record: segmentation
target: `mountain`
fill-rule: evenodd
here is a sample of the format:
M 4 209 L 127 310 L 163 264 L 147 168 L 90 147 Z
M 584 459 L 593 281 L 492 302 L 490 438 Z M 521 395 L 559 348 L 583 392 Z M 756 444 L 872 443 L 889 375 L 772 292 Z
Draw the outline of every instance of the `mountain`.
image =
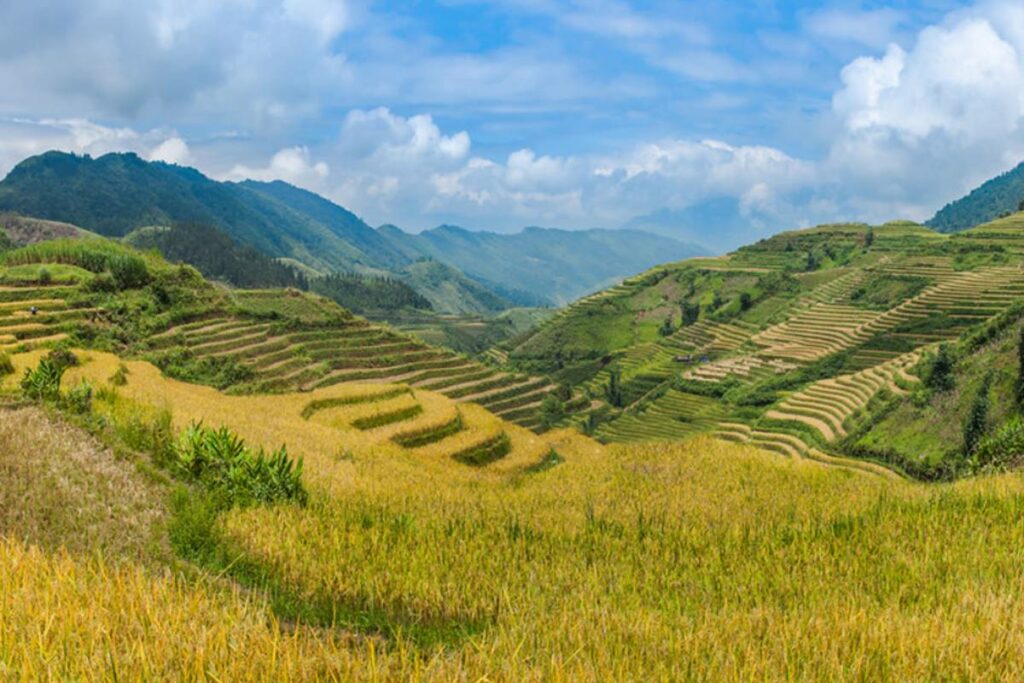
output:
M 218 227 L 243 244 L 247 244 L 272 257 L 292 257 L 320 270 L 361 270 L 387 267 L 388 259 L 361 250 L 357 245 L 363 235 L 374 232 L 365 224 L 340 221 L 325 223 L 274 198 L 274 189 L 213 181 L 194 169 L 158 162 L 146 162 L 134 154 L 109 154 L 98 158 L 51 152 L 22 161 L 0 184 L 0 209 L 41 218 L 69 222 L 105 236 L 120 237 L 139 227 L 177 223 L 203 223 Z
M 393 277 L 435 288 L 424 295 L 446 305 L 439 313 L 491 310 L 497 298 L 517 306 L 540 306 L 566 302 L 657 263 L 702 253 L 698 247 L 639 231 L 601 230 L 574 231 L 532 228 L 511 235 L 472 231 L 446 225 L 414 236 L 390 225 L 374 230 L 353 213 L 320 196 L 282 182 L 216 182 L 196 170 L 160 162 L 148 162 L 133 154 L 109 154 L 96 158 L 49 151 L 19 163 L 0 184 L 0 211 L 71 223 L 104 236 L 121 238 L 140 227 L 199 223 L 222 231 L 235 241 L 292 265 L 303 264 L 317 273 L 344 272 Z M 445 264 L 448 283 L 440 289 L 438 264 Z M 430 266 L 412 266 L 426 257 L 437 263 Z
M 452 265 L 508 298 L 515 298 L 522 291 L 558 304 L 563 304 L 657 263 L 685 258 L 708 253 L 699 247 L 645 232 L 626 230 L 566 230 L 532 227 L 515 234 L 470 231 L 456 226 L 447 225 L 413 235 L 392 226 L 384 226 L 378 231 L 408 255 L 426 256 Z
M 1024 162 L 1012 169 L 986 182 L 972 191 L 966 196 L 948 204 L 936 213 L 926 224 L 938 231 L 948 233 L 961 231 L 1008 215 L 1018 211 L 1024 206 Z
M 738 244 L 749 242 L 755 231 L 749 220 L 742 215 L 739 199 L 731 198 L 713 198 L 682 209 L 662 209 L 634 218 L 623 225 L 623 229 L 644 231 L 705 245 L 720 253 Z
M 429 301 L 434 310 L 463 315 L 495 313 L 513 307 L 512 303 L 496 294 L 485 286 L 466 276 L 457 269 L 435 260 L 425 258 L 416 261 L 404 267 L 398 272 L 398 276 Z
M 153 249 L 158 251 L 169 261 L 187 263 L 194 266 L 207 278 L 223 281 L 238 287 L 257 288 L 273 287 L 307 289 L 309 283 L 301 272 L 270 257 L 248 245 L 239 245 L 227 234 L 213 227 L 196 223 L 177 223 L 170 227 L 148 227 L 136 229 L 123 238 L 124 242 L 142 250 Z

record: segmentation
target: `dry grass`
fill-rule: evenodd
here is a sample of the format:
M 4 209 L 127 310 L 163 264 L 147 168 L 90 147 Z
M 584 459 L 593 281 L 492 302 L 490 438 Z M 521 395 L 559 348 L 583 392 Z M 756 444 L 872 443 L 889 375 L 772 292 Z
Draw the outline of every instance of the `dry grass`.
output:
M 49 548 L 63 547 L 78 552 L 101 552 L 104 556 L 141 558 L 152 552 L 165 512 L 160 491 L 140 474 L 132 463 L 120 460 L 80 430 L 49 417 L 36 407 L 14 410 L 0 410 L 0 533 Z

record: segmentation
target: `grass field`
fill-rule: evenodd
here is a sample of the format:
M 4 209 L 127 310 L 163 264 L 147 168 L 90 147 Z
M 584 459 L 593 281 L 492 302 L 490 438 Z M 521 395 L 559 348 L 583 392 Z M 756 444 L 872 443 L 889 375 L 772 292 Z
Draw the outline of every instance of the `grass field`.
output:
M 0 667 L 6 678 L 258 680 L 1008 680 L 1024 674 L 1024 587 L 1018 579 L 1023 543 L 1024 479 L 1014 474 L 934 487 L 881 478 L 703 438 L 675 445 L 602 447 L 576 439 L 559 444 L 562 464 L 532 474 L 502 477 L 444 460 L 427 467 L 354 442 L 348 458 L 307 456 L 313 497 L 307 508 L 288 505 L 234 510 L 220 521 L 221 532 L 240 563 L 259 568 L 279 592 L 241 588 L 222 576 L 171 572 L 135 560 L 26 545 L 25 524 L 10 526 L 11 508 L 0 508 L 5 538 L 0 541 Z M 19 460 L 40 457 L 27 438 L 7 436 L 0 434 Z M 37 416 L 26 427 L 34 434 L 69 432 Z M 281 593 L 305 608 L 301 619 L 282 611 Z M 64 527 L 41 516 L 52 539 Z M 241 429 L 251 421 L 238 412 L 231 421 Z

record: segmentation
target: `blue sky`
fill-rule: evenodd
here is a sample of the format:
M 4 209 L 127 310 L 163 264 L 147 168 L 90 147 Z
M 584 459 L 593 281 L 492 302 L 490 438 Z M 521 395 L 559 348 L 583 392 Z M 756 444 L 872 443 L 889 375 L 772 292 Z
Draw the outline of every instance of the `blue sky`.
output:
M 836 220 L 921 219 L 978 182 L 1024 160 L 1024 8 L 1011 1 L 848 2 L 545 0 L 431 0 L 400 2 L 357 0 L 220 0 L 216 2 L 97 0 L 47 0 L 33 3 L 0 2 L 0 173 L 30 154 L 53 148 L 94 154 L 129 149 L 149 158 L 196 166 L 216 179 L 281 178 L 327 195 L 375 223 L 392 222 L 417 231 L 446 221 L 480 229 L 513 230 L 528 224 L 575 228 L 639 226 L 724 248 L 785 228 Z

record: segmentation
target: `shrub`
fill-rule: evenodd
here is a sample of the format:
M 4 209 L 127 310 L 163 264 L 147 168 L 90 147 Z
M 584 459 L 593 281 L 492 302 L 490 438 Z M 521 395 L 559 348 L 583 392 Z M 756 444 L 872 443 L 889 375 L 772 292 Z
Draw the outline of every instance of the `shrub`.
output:
M 115 371 L 111 376 L 109 380 L 110 384 L 114 386 L 123 386 L 127 384 L 127 377 L 129 373 L 128 368 L 122 363 L 120 363 Z
M 41 268 L 37 274 L 37 283 L 41 285 L 47 285 L 53 282 L 53 278 L 52 274 L 47 268 Z
M 992 379 L 992 375 L 990 371 L 983 379 L 979 388 L 964 426 L 964 451 L 966 455 L 973 455 L 985 434 L 988 425 L 989 395 Z
M 15 373 L 15 368 L 10 357 L 6 352 L 0 352 L 0 376 L 5 376 Z
M 932 390 L 941 392 L 951 390 L 954 385 L 953 369 L 954 361 L 949 344 L 943 343 L 939 347 L 936 354 L 932 360 L 925 376 L 925 385 Z
M 1024 420 L 1017 417 L 1002 426 L 996 433 L 981 440 L 975 452 L 975 458 L 978 465 L 982 467 L 993 467 L 997 468 L 1012 465 L 1024 458 Z
M 56 363 L 48 358 L 43 358 L 35 369 L 27 369 L 20 383 L 21 388 L 26 397 L 35 400 L 57 400 L 60 395 L 60 385 L 63 374 L 67 366 Z
M 134 289 L 147 285 L 151 277 L 145 262 L 142 258 L 133 254 L 115 254 L 108 259 L 108 268 L 114 280 L 120 289 Z
M 86 414 L 90 412 L 92 408 L 93 388 L 89 382 L 83 380 L 78 384 L 67 392 L 63 398 L 63 405 L 69 410 L 74 413 L 81 414 Z
M 223 497 L 226 504 L 244 506 L 259 503 L 271 503 L 288 500 L 304 504 L 308 496 L 302 482 L 302 460 L 294 461 L 289 457 L 284 446 L 268 455 L 262 448 L 257 453 L 248 448 L 243 440 L 225 427 L 214 429 L 206 427 L 199 423 L 193 423 L 182 435 L 175 449 L 174 470 L 186 479 L 198 482 L 216 494 Z

